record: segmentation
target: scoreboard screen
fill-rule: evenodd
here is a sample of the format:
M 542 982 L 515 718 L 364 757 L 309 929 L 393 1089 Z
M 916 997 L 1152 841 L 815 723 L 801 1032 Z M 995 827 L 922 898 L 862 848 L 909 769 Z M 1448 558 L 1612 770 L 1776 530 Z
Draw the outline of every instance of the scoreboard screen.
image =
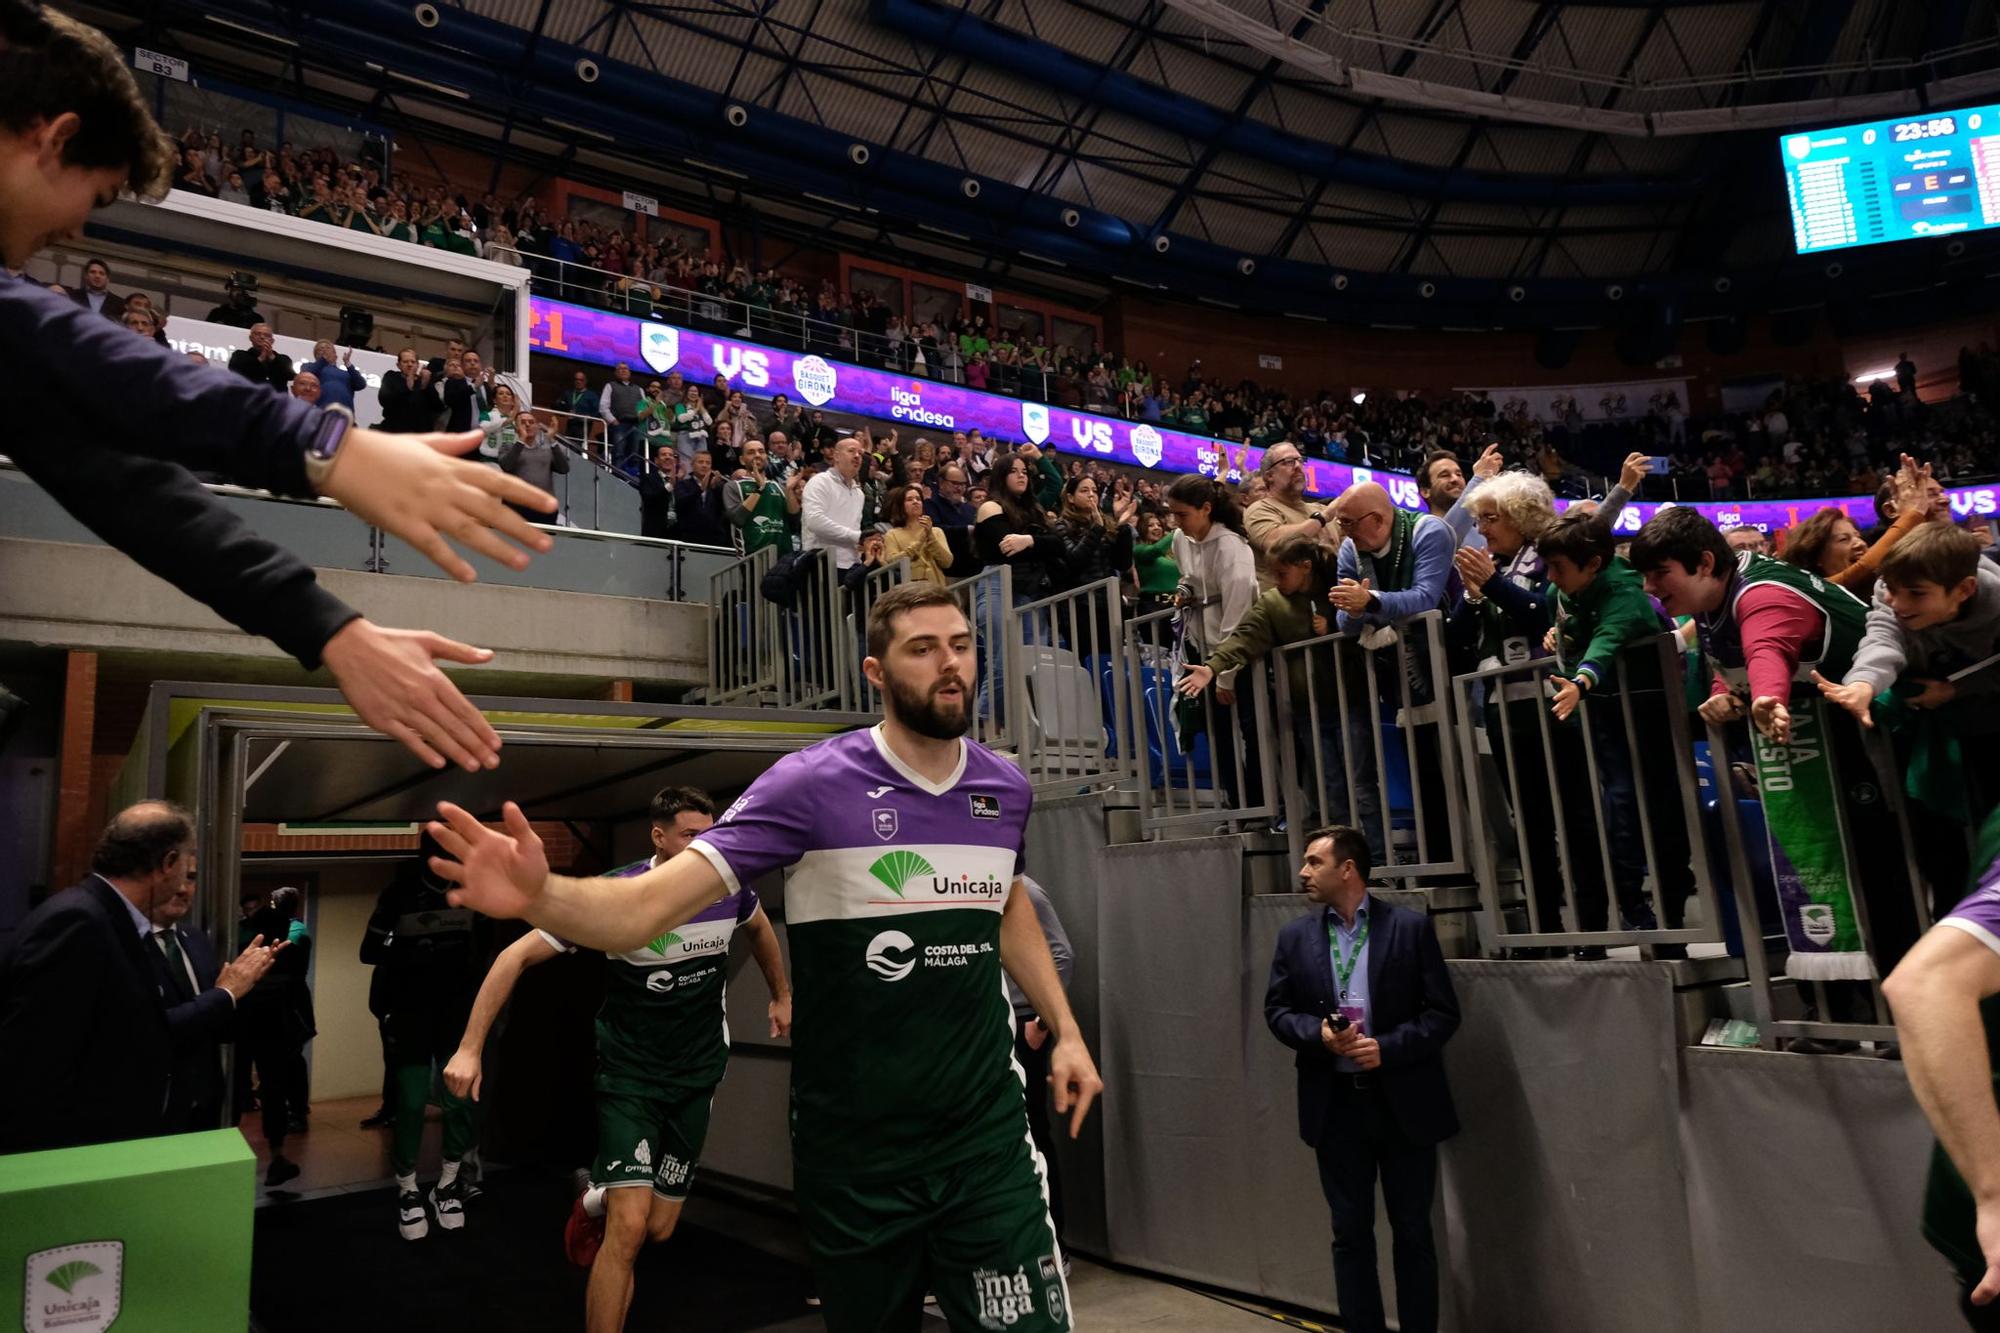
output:
M 1796 250 L 1802 254 L 1883 242 L 1925 238 L 2000 225 L 2000 107 L 1978 107 L 1782 136 L 1779 145 L 1787 182 Z

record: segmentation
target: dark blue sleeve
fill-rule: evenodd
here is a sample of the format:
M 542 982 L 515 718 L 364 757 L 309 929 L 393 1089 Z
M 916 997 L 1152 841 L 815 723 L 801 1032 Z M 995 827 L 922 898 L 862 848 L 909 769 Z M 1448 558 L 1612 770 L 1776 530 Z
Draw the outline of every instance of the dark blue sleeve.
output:
M 1496 573 L 1483 587 L 1483 595 L 1489 599 L 1506 615 L 1513 629 L 1538 637 L 1549 625 L 1546 584 L 1531 589 L 1525 588 Z
M 358 612 L 317 584 L 314 570 L 295 555 L 254 533 L 182 466 L 109 448 L 94 433 L 69 439 L 53 438 L 46 432 L 25 432 L 10 439 L 7 450 L 24 472 L 102 540 L 246 632 L 269 639 L 309 670 L 319 667 L 323 645 Z M 150 345 L 120 327 L 101 320 L 136 344 Z M 267 388 L 245 385 L 249 392 L 277 399 Z
M 1266 1025 L 1280 1041 L 1299 1052 L 1323 1051 L 1320 1034 L 1323 1017 L 1298 1006 L 1305 998 L 1292 980 L 1289 953 L 1294 932 L 1288 928 L 1280 933 L 1274 953 L 1265 1001 Z
M 219 1041 L 228 1034 L 234 1023 L 235 1005 L 227 991 L 213 985 L 187 1002 L 167 1007 L 166 1016 L 171 1044 L 176 1054 L 184 1054 L 211 1042 Z
M 1396 1068 L 1440 1056 L 1445 1041 L 1459 1028 L 1461 1017 L 1456 995 L 1433 925 L 1425 916 L 1416 922 L 1415 962 L 1420 974 L 1421 997 L 1418 1012 L 1412 1019 L 1376 1036 L 1384 1068 Z
M 39 397 L 62 405 L 78 426 L 123 450 L 176 463 L 192 471 L 219 473 L 242 485 L 291 496 L 312 497 L 302 458 L 322 418 L 316 407 L 214 367 L 205 367 L 28 281 L 0 275 L 0 357 L 13 383 L 34 386 Z M 6 451 L 17 458 L 31 443 L 10 435 Z M 40 447 L 67 448 L 68 439 L 46 439 Z

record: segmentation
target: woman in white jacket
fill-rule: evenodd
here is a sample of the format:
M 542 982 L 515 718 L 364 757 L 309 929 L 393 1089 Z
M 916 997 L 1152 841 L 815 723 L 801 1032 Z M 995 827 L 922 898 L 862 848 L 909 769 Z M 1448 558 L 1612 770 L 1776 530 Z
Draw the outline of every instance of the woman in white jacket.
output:
M 1167 490 L 1168 507 L 1178 523 L 1171 554 L 1181 572 L 1180 595 L 1188 660 L 1197 661 L 1236 629 L 1258 594 L 1255 559 L 1234 494 L 1225 483 L 1191 473 L 1178 478 Z M 1233 809 L 1259 804 L 1263 799 L 1251 689 L 1238 690 L 1237 672 L 1217 676 L 1204 703 L 1212 757 Z M 1241 735 L 1241 747 L 1232 746 L 1227 737 Z M 1261 671 L 1261 662 L 1246 669 Z

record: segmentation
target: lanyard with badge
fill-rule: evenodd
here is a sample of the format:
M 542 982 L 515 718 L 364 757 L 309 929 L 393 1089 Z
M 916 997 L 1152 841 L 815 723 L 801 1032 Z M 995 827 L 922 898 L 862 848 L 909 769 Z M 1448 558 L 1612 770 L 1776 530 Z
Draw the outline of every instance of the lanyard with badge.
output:
M 1348 1023 L 1359 1025 L 1366 1016 L 1362 1005 L 1347 1003 L 1350 981 L 1368 941 L 1371 919 L 1365 915 L 1361 917 L 1359 929 L 1355 934 L 1353 950 L 1343 954 L 1339 937 L 1336 914 L 1329 912 L 1327 920 L 1327 935 L 1332 953 L 1338 1003 L 1337 1012 L 1346 1023 L 1336 1025 L 1336 1031 Z

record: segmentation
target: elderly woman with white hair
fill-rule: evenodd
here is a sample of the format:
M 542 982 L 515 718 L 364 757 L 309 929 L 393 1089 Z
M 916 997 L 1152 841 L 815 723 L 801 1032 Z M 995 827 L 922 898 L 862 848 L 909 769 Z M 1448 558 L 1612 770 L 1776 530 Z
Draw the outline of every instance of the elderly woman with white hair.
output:
M 1486 547 L 1462 546 L 1453 557 L 1465 589 L 1463 601 L 1451 616 L 1447 633 L 1460 645 L 1476 644 L 1480 670 L 1547 656 L 1542 642 L 1550 626 L 1553 592 L 1534 543 L 1556 520 L 1554 497 L 1545 480 L 1525 473 L 1504 473 L 1486 480 L 1468 497 L 1467 506 Z M 1488 681 L 1483 719 L 1496 764 L 1512 778 L 1513 821 L 1523 872 L 1536 910 L 1532 924 L 1539 933 L 1563 931 L 1564 886 L 1553 800 L 1557 773 L 1582 771 L 1586 763 L 1581 729 L 1572 723 L 1548 722 L 1549 747 L 1544 747 L 1540 677 L 1521 675 Z M 1606 891 L 1602 860 L 1596 853 L 1595 801 L 1564 801 L 1568 846 L 1577 852 L 1564 858 L 1573 877 L 1580 916 L 1603 917 Z

